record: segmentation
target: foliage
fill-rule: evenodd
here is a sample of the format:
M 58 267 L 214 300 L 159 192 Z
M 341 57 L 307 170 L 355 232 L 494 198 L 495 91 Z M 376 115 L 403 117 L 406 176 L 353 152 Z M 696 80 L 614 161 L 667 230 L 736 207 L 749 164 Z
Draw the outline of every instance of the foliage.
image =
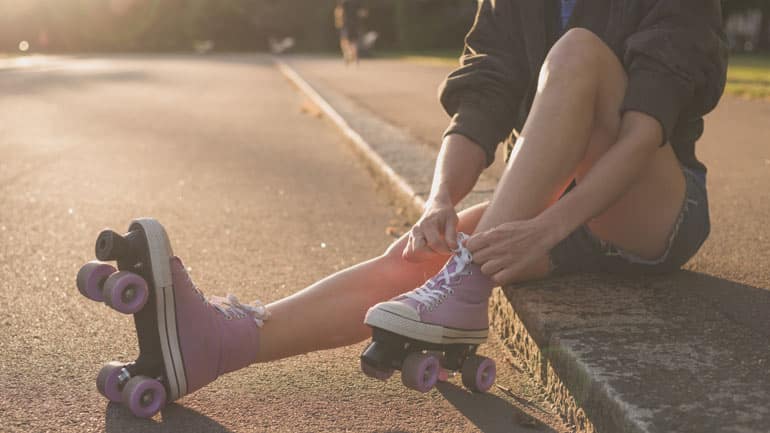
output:
M 77 51 L 190 50 L 197 41 L 210 40 L 221 50 L 266 49 L 269 37 L 294 37 L 300 50 L 331 50 L 337 46 L 337 36 L 332 24 L 332 11 L 337 0 L 0 0 L 0 53 L 17 51 L 20 41 L 29 41 L 33 51 Z M 375 30 L 380 36 L 377 46 L 386 49 L 415 50 L 455 49 L 462 45 L 462 39 L 472 22 L 477 0 L 361 0 L 370 13 L 363 21 L 364 30 Z M 725 14 L 752 8 L 766 10 L 766 27 L 770 27 L 770 0 L 723 0 Z
M 220 50 L 266 49 L 269 37 L 293 36 L 302 50 L 335 49 L 337 36 L 332 24 L 332 12 L 337 0 L 0 0 L 0 7 L 5 12 L 0 18 L 0 51 L 15 51 L 20 41 L 27 40 L 35 51 L 150 50 L 190 50 L 196 41 L 212 40 Z M 381 36 L 379 45 L 394 48 L 416 48 L 458 46 L 473 17 L 476 0 L 364 0 L 363 4 L 370 12 L 363 22 L 364 29 L 377 31 Z

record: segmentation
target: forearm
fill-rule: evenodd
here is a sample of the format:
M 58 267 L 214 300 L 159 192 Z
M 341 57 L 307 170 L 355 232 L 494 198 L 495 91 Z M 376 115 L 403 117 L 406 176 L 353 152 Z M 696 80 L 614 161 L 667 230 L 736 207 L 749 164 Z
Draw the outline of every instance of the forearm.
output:
M 450 134 L 444 140 L 436 162 L 430 196 L 428 200 L 428 205 L 438 202 L 445 204 L 457 205 L 467 194 L 471 192 L 486 164 L 486 157 L 484 151 L 467 137 L 457 134 Z
M 648 115 L 636 112 L 627 112 L 623 117 L 620 134 L 617 141 L 594 165 L 587 174 L 573 190 L 539 216 L 545 220 L 552 221 L 561 240 L 579 226 L 602 213 L 624 194 L 651 161 L 662 139 L 662 129 L 657 121 Z

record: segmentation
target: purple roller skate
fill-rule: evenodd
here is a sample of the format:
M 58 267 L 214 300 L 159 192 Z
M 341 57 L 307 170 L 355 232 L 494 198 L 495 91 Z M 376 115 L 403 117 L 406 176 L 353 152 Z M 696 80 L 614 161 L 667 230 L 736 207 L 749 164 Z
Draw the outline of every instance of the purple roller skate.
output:
M 243 305 L 233 296 L 205 298 L 192 282 L 179 258 L 174 257 L 164 228 L 155 219 L 143 218 L 134 220 L 124 236 L 107 229 L 99 235 L 96 244 L 96 257 L 102 261 L 116 260 L 118 269 L 100 262 L 91 262 L 83 266 L 78 274 L 77 283 L 82 294 L 91 299 L 104 302 L 116 310 L 134 315 L 140 356 L 132 363 L 113 362 L 106 363 L 97 376 L 97 390 L 111 401 L 122 403 L 137 417 L 152 417 L 167 404 L 208 384 L 221 375 L 248 366 L 257 360 L 259 328 L 269 314 L 261 304 Z
M 365 323 L 373 328 L 373 339 L 361 356 L 362 365 L 366 365 L 368 375 L 373 376 L 372 371 L 402 370 L 402 381 L 408 387 L 423 392 L 430 390 L 439 378 L 442 366 L 445 370 L 462 371 L 463 382 L 469 390 L 485 393 L 494 383 L 495 371 L 494 361 L 475 354 L 478 345 L 486 340 L 488 332 L 488 300 L 495 285 L 472 261 L 471 253 L 462 245 L 468 237 L 460 232 L 458 240 L 459 247 L 441 271 L 419 288 L 370 308 L 365 317 Z

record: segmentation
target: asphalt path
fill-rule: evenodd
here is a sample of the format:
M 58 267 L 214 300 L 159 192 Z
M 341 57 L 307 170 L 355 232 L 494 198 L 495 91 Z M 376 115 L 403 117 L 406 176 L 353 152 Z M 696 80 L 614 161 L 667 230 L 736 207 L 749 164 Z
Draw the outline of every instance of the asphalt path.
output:
M 302 111 L 303 100 L 275 69 L 269 58 L 250 55 L 204 57 L 184 56 L 60 57 L 0 65 L 0 326 L 0 430 L 7 432 L 212 432 L 286 431 L 493 432 L 567 432 L 526 375 L 508 364 L 497 341 L 492 341 L 482 350 L 497 359 L 500 370 L 498 382 L 511 393 L 497 387 L 491 395 L 470 395 L 455 380 L 425 395 L 404 389 L 397 375 L 386 384 L 370 380 L 358 371 L 358 356 L 364 344 L 304 355 L 235 372 L 172 405 L 151 420 L 136 420 L 121 405 L 109 404 L 96 392 L 95 377 L 102 364 L 113 359 L 131 361 L 137 350 L 131 318 L 81 297 L 75 286 L 76 271 L 92 257 L 95 236 L 104 226 L 123 230 L 134 216 L 154 216 L 167 226 L 176 253 L 183 258 L 197 284 L 209 294 L 235 293 L 242 300 L 272 301 L 289 294 L 330 273 L 380 253 L 392 241 L 385 228 L 406 223 L 395 213 L 386 189 L 379 187 L 331 125 Z

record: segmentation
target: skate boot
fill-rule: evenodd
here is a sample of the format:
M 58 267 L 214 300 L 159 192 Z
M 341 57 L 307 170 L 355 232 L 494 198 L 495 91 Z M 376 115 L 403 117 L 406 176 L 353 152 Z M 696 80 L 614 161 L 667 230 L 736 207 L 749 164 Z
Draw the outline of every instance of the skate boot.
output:
M 495 376 L 494 360 L 476 355 L 477 346 L 486 340 L 488 332 L 488 302 L 494 283 L 480 271 L 480 267 L 472 262 L 471 253 L 462 245 L 468 237 L 460 232 L 458 240 L 459 247 L 441 271 L 420 287 L 388 301 L 377 304 L 367 312 L 365 323 L 373 328 L 372 341 L 361 356 L 361 368 L 367 375 L 383 380 L 387 379 L 395 369 L 401 370 L 403 383 L 408 387 L 423 392 L 430 390 L 444 371 L 461 371 L 464 385 L 472 391 L 485 392 L 493 385 Z
M 111 401 L 123 403 L 137 417 L 152 417 L 167 404 L 206 385 L 221 375 L 248 366 L 257 360 L 259 329 L 269 314 L 261 304 L 243 305 L 233 296 L 205 298 L 191 281 L 180 259 L 173 255 L 165 230 L 156 220 L 144 218 L 133 221 L 125 236 L 106 229 L 99 236 L 96 243 L 96 256 L 100 261 L 92 261 L 81 267 L 77 277 L 77 285 L 83 295 L 95 301 L 102 301 L 117 311 L 134 316 L 139 352 L 137 360 L 127 363 L 113 361 L 105 364 L 96 379 L 98 391 Z M 112 260 L 117 261 L 117 268 L 103 262 Z

